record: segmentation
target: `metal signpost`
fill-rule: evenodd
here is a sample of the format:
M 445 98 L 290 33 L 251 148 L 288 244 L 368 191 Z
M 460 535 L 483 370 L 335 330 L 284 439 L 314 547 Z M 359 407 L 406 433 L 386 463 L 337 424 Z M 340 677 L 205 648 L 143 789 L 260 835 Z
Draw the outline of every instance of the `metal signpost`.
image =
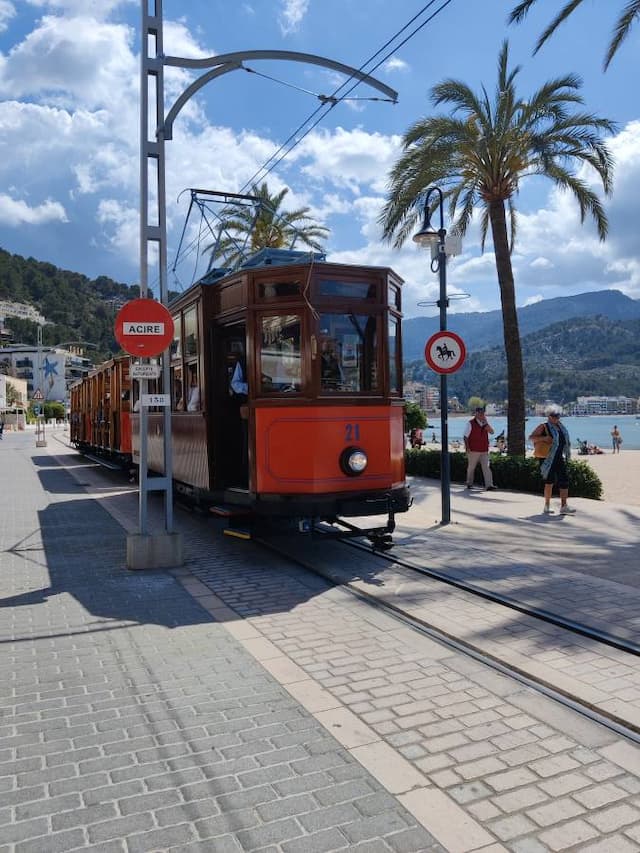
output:
M 441 479 L 442 525 L 450 524 L 450 461 L 448 435 L 448 397 L 447 376 L 462 366 L 466 352 L 462 340 L 453 333 L 447 333 L 447 308 L 449 303 L 447 294 L 446 271 L 446 241 L 447 233 L 444 227 L 444 198 L 440 187 L 432 187 L 427 190 L 424 203 L 424 220 L 421 230 L 412 237 L 417 244 L 437 249 L 437 253 L 431 263 L 431 270 L 439 273 L 439 297 L 438 302 L 440 321 L 440 333 L 429 340 L 425 349 L 425 356 L 430 366 L 440 374 L 441 448 Z M 431 225 L 430 218 L 431 214 L 430 197 L 437 194 L 437 203 L 433 208 L 439 210 L 440 228 L 436 231 Z M 439 353 L 437 346 L 442 347 Z M 438 367 L 441 362 L 443 369 Z
M 131 378 L 140 382 L 140 449 L 139 472 L 139 533 L 128 542 L 127 560 L 130 568 L 149 568 L 158 567 L 157 550 L 148 536 L 148 492 L 153 491 L 164 491 L 165 535 L 172 536 L 173 520 L 171 462 L 170 421 L 166 417 L 168 402 L 148 402 L 150 397 L 160 397 L 169 399 L 169 395 L 148 395 L 147 388 L 149 379 L 159 378 L 161 366 L 143 362 L 131 366 Z M 164 305 L 146 297 L 127 302 L 117 314 L 115 324 L 115 336 L 122 349 L 131 355 L 145 358 L 159 356 L 168 349 L 174 334 L 174 324 L 170 313 Z M 165 437 L 164 476 L 150 479 L 148 475 L 148 406 L 162 406 L 165 414 Z M 177 553 L 170 557 L 172 563 L 178 557 Z M 169 437 L 166 441 L 167 430 Z

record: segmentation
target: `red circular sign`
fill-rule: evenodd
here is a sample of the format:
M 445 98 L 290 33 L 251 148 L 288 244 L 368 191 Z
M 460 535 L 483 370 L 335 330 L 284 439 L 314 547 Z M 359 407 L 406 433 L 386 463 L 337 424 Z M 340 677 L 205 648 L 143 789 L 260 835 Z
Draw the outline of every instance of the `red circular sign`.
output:
M 456 372 L 464 363 L 466 356 L 466 347 L 459 335 L 450 331 L 440 331 L 431 336 L 425 345 L 425 358 L 428 365 L 436 372 L 442 374 L 448 374 Z
M 166 350 L 173 339 L 174 331 L 174 324 L 170 313 L 164 305 L 152 299 L 141 298 L 126 303 L 117 314 L 115 324 L 115 336 L 118 342 L 125 351 L 131 355 L 146 357 L 151 357 L 159 355 Z

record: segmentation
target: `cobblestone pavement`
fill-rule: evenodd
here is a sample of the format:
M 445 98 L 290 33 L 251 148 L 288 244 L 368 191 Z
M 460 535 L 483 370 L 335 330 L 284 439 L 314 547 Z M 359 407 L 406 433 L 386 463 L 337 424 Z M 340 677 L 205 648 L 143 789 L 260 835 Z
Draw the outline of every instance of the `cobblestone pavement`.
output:
M 124 568 L 125 542 L 122 528 L 80 484 L 86 469 L 73 456 L 80 480 L 61 468 L 49 448 L 35 450 L 32 436 L 7 435 L 0 448 L 0 517 L 2 606 L 0 620 L 0 853 L 46 853 L 90 849 L 103 853 L 151 851 L 264 851 L 289 853 L 338 850 L 383 851 L 443 851 L 414 815 L 253 656 L 183 585 L 167 572 L 131 573 Z M 238 567 L 231 548 L 225 574 L 235 573 Z M 92 495 L 117 492 L 107 481 Z M 218 567 L 223 570 L 225 554 L 217 553 Z
M 28 802 L 36 808 L 69 792 L 53 790 L 46 775 L 55 767 L 75 768 L 70 778 L 80 779 L 82 761 L 130 759 L 128 764 L 82 771 L 108 775 L 98 781 L 97 790 L 139 782 L 141 789 L 108 801 L 116 810 L 129 798 L 176 792 L 182 800 L 136 812 L 152 816 L 153 827 L 123 829 L 122 835 L 94 840 L 100 849 L 167 849 L 159 827 L 187 827 L 195 833 L 212 818 L 249 810 L 262 828 L 294 822 L 305 837 L 318 836 L 317 850 L 335 849 L 325 835 L 340 826 L 345 849 L 384 850 L 394 836 L 405 845 L 390 849 L 535 853 L 548 850 L 574 850 L 613 853 L 640 850 L 640 748 L 606 729 L 467 657 L 416 633 L 344 592 L 249 543 L 223 538 L 208 520 L 177 516 L 188 546 L 185 568 L 164 574 L 124 575 L 127 585 L 142 581 L 139 606 L 170 615 L 141 623 L 124 603 L 123 586 L 105 570 L 105 588 L 89 611 L 78 601 L 67 602 L 67 613 L 76 613 L 63 650 L 72 656 L 75 669 L 62 689 L 60 671 L 51 687 L 59 695 L 42 698 L 33 679 L 24 686 L 30 702 L 59 701 L 61 705 L 28 711 L 38 735 L 35 743 L 9 745 L 8 763 L 39 756 L 38 773 L 23 783 L 40 791 Z M 79 564 L 97 564 L 98 524 L 117 540 L 117 524 L 89 514 L 90 494 L 126 527 L 135 515 L 135 497 L 62 451 L 59 459 L 74 466 L 74 481 L 56 468 L 50 455 L 40 466 L 53 485 L 45 501 L 63 505 L 91 536 Z M 49 754 L 42 720 L 71 721 L 67 702 L 90 705 L 91 714 L 111 711 L 121 747 L 111 748 L 98 726 L 74 739 L 51 734 L 56 747 Z M 248 757 L 256 762 L 247 773 L 273 772 L 270 754 L 291 774 L 277 779 L 253 775 L 247 786 L 233 763 L 225 776 L 208 775 L 213 768 Z M 220 810 L 213 815 L 189 815 L 169 825 L 156 822 L 159 812 L 210 801 Z M 346 837 L 344 825 L 332 819 L 347 802 L 357 810 L 358 820 L 379 835 Z M 104 693 L 104 677 L 125 679 L 109 705 L 94 709 L 84 690 L 88 683 Z M 277 742 L 265 715 L 272 702 L 286 702 L 294 717 L 275 721 L 288 743 Z M 18 527 L 10 533 L 20 560 L 39 560 L 33 540 Z M 34 600 L 24 606 L 24 632 L 37 616 L 40 631 L 56 634 L 56 619 L 49 626 Z M 240 827 L 224 825 L 230 849 L 255 849 Z M 16 815 L 17 805 L 0 804 L 0 813 L 11 828 L 41 815 Z M 200 725 L 192 747 L 190 727 L 178 714 L 222 714 Z M 238 804 L 231 796 L 268 788 L 273 800 Z M 318 789 L 290 790 L 286 783 L 322 774 L 325 784 Z M 264 808 L 283 799 L 304 810 L 275 815 Z M 281 837 L 261 837 L 262 850 L 289 850 Z M 59 657 L 45 665 L 63 666 L 56 638 L 36 642 Z M 150 732 L 147 702 L 160 711 L 159 722 L 168 728 Z M 301 814 L 322 812 L 334 823 L 304 825 Z M 197 616 L 166 625 L 174 611 L 168 601 Z M 144 717 L 123 733 L 122 717 L 141 708 Z M 42 579 L 38 577 L 18 593 L 41 596 Z M 238 784 L 231 792 L 205 787 L 223 778 Z M 76 556 L 83 551 L 76 538 L 57 535 Z M 132 818 L 120 812 L 95 819 L 97 825 Z M 74 750 L 95 749 L 99 752 L 73 762 L 67 757 Z M 246 696 L 233 693 L 235 687 L 263 704 L 247 713 Z M 147 768 L 138 753 L 149 750 L 153 773 L 134 776 Z M 9 778 L 8 792 L 19 791 L 18 773 L 12 766 Z M 133 837 L 147 835 L 151 847 L 131 847 Z M 426 827 L 442 846 L 416 838 Z M 196 758 L 213 750 L 217 760 L 201 765 Z M 84 710 L 70 723 L 91 726 Z M 31 639 L 26 659 L 39 667 Z M 354 788 L 356 772 L 372 791 Z M 164 788 L 149 789 L 150 778 L 163 778 Z M 17 701 L 12 692 L 2 700 L 14 711 Z M 204 778 L 177 778 L 188 771 L 203 772 Z M 249 719 L 251 728 L 235 731 L 234 724 Z M 326 765 L 326 755 L 341 757 L 342 763 Z M 22 662 L 20 677 L 36 677 Z M 104 802 L 88 803 L 76 788 L 85 810 Z M 226 850 L 207 841 L 199 849 Z M 183 793 L 194 786 L 197 794 L 189 801 Z M 372 797 L 368 814 L 358 803 Z M 405 822 L 387 827 L 391 814 Z M 292 756 L 288 751 L 299 747 L 308 754 Z M 176 849 L 190 849 L 184 841 L 172 842 Z M 88 648 L 90 664 L 77 655 Z M 43 752 L 19 754 L 34 745 Z M 59 692 L 76 688 L 75 699 Z M 76 800 L 60 813 L 80 808 Z M 153 743 L 131 744 L 139 738 L 150 738 Z M 57 608 L 69 594 L 61 589 Z M 210 613 L 218 622 L 201 621 Z M 28 849 L 74 849 L 37 846 Z

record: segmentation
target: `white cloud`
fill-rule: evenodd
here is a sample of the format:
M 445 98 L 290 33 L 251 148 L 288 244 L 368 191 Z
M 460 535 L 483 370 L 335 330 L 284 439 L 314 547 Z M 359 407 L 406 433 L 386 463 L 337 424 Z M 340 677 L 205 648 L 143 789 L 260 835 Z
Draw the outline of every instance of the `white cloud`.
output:
M 0 0 L 0 32 L 4 31 L 7 29 L 9 21 L 16 15 L 15 5 L 7 0 Z
M 0 223 L 12 227 L 19 227 L 25 225 L 40 225 L 55 222 L 67 222 L 68 220 L 64 207 L 58 202 L 48 199 L 39 205 L 30 207 L 25 201 L 14 199 L 5 194 L 0 194 Z
M 527 306 L 532 305 L 544 300 L 545 297 L 541 294 L 534 294 L 526 299 L 522 305 Z
M 390 73 L 396 71 L 407 72 L 409 69 L 409 65 L 403 60 L 398 57 L 392 57 L 384 63 L 383 68 L 386 71 Z
M 47 98 L 48 103 L 71 106 L 83 105 L 89 108 L 109 107 L 117 116 L 117 107 L 132 101 L 137 105 L 138 71 L 137 64 L 131 50 L 134 30 L 119 24 L 98 23 L 95 19 L 83 16 L 68 18 L 45 16 L 39 22 L 37 27 L 20 43 L 13 47 L 0 66 L 0 93 L 13 98 Z
M 282 0 L 281 5 L 281 10 L 278 19 L 278 21 L 282 34 L 286 36 L 298 30 L 303 19 L 307 12 L 310 0 Z
M 305 158 L 310 162 L 303 167 L 303 172 L 311 178 L 323 181 L 341 189 L 349 188 L 352 192 L 359 193 L 362 184 L 368 185 L 375 191 L 381 193 L 386 189 L 388 171 L 397 156 L 400 146 L 400 137 L 368 132 L 359 128 L 349 131 L 339 127 L 332 131 L 318 131 L 311 134 L 293 151 L 291 156 L 294 160 Z
M 553 268 L 553 264 L 548 258 L 542 257 L 538 257 L 533 260 L 530 263 L 531 268 L 538 269 L 548 269 Z

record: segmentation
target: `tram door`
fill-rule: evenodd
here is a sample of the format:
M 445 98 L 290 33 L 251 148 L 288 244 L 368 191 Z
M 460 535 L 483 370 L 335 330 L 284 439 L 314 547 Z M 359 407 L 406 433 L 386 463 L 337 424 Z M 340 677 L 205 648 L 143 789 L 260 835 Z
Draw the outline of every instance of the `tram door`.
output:
M 213 408 L 214 418 L 215 444 L 214 462 L 216 487 L 221 488 L 234 488 L 247 489 L 249 484 L 248 463 L 248 425 L 246 347 L 246 329 L 243 323 L 217 327 L 214 331 L 214 348 L 215 404 Z

